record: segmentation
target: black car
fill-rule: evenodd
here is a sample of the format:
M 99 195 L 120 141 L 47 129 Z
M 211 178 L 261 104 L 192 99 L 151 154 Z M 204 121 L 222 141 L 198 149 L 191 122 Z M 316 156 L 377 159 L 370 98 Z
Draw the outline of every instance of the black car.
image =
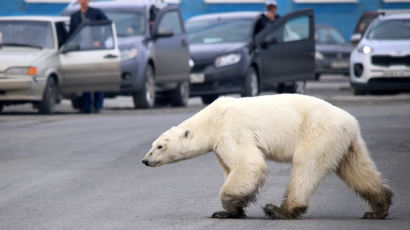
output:
M 265 90 L 279 89 L 280 92 L 303 92 L 306 80 L 314 78 L 314 24 L 313 11 L 310 9 L 297 11 L 281 17 L 253 38 L 253 32 L 255 23 L 261 12 L 238 12 L 211 14 L 193 17 L 186 22 L 190 45 L 190 53 L 194 65 L 191 71 L 191 96 L 200 96 L 204 103 L 209 103 L 216 99 L 219 95 L 235 93 L 239 93 L 243 96 L 254 96 Z
M 133 96 L 134 104 L 136 108 L 152 108 L 158 100 L 170 102 L 174 106 L 185 106 L 189 98 L 189 56 L 188 39 L 179 8 L 175 6 L 168 6 L 160 1 L 123 2 L 113 1 L 102 1 L 100 2 L 91 2 L 89 6 L 101 9 L 116 25 L 119 47 L 121 54 L 121 69 L 122 73 L 121 88 L 120 92 L 112 92 L 107 95 L 129 95 Z M 61 14 L 66 16 L 70 15 L 79 8 L 78 4 L 70 4 Z M 149 21 L 154 21 L 152 27 Z M 152 18 L 154 12 L 156 17 Z
M 315 30 L 316 48 L 315 57 L 316 65 L 315 69 L 316 75 L 316 80 L 318 80 L 321 74 L 343 74 L 349 77 L 349 60 L 353 47 L 350 43 L 347 43 L 342 34 L 338 30 L 333 27 L 326 25 L 316 25 Z

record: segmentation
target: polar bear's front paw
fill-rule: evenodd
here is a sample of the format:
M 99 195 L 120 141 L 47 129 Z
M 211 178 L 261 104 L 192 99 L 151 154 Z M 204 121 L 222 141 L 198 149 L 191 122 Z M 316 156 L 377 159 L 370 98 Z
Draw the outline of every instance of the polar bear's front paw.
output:
M 235 214 L 229 213 L 225 211 L 220 211 L 213 213 L 212 218 L 226 219 L 230 218 L 234 218 L 238 219 L 240 218 L 244 218 L 246 217 L 245 213 Z
M 272 204 L 267 204 L 263 209 L 265 213 L 266 216 L 271 219 L 287 219 L 285 215 L 282 212 L 280 208 Z

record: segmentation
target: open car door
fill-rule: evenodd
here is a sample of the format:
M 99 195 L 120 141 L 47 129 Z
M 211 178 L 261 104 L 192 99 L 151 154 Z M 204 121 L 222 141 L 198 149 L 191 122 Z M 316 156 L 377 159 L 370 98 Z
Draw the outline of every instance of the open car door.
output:
M 106 91 L 119 91 L 120 87 L 121 74 L 120 65 L 120 58 L 115 28 L 114 24 L 110 21 L 97 21 L 83 24 L 71 35 L 60 50 L 60 73 L 62 77 L 61 90 L 63 94 L 79 92 Z
M 255 42 L 259 45 L 257 58 L 262 76 L 262 84 L 269 85 L 276 83 L 314 79 L 314 54 L 315 50 L 314 27 L 314 18 L 312 9 L 306 9 L 293 12 L 277 19 L 269 25 L 255 37 Z
M 188 44 L 188 40 L 180 10 L 174 6 L 168 6 L 160 11 L 155 21 L 153 28 L 153 38 L 154 54 L 156 61 L 156 83 L 163 83 L 179 81 L 189 81 L 189 73 L 190 69 L 189 64 L 189 57 L 190 57 Z

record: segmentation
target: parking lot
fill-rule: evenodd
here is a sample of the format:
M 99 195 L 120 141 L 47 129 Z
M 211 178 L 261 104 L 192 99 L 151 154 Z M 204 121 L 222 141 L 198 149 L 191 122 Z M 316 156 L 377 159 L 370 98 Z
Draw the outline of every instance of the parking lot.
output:
M 28 105 L 6 107 L 0 117 L 0 229 L 200 229 L 408 229 L 410 219 L 408 214 L 410 186 L 407 182 L 410 177 L 410 140 L 408 136 L 410 128 L 410 94 L 361 96 L 353 96 L 347 77 L 327 75 L 317 82 L 308 82 L 306 94 L 317 96 L 337 105 L 353 114 L 359 120 L 364 138 L 379 170 L 389 182 L 395 194 L 389 217 L 385 220 L 364 220 L 360 218 L 367 209 L 366 203 L 358 198 L 348 187 L 332 174 L 320 185 L 313 198 L 306 214 L 299 220 L 274 221 L 265 218 L 261 207 L 268 203 L 280 204 L 288 181 L 291 165 L 270 162 L 267 182 L 259 194 L 257 202 L 247 209 L 248 218 L 239 220 L 222 220 L 209 218 L 213 212 L 221 209 L 218 193 L 223 183 L 223 174 L 213 153 L 191 160 L 157 168 L 149 168 L 141 164 L 141 160 L 149 149 L 152 141 L 165 130 L 189 117 L 204 107 L 199 98 L 191 98 L 186 108 L 161 107 L 147 110 L 135 110 L 129 96 L 105 100 L 105 106 L 101 114 L 78 114 L 67 100 L 58 106 L 56 115 L 40 115 Z

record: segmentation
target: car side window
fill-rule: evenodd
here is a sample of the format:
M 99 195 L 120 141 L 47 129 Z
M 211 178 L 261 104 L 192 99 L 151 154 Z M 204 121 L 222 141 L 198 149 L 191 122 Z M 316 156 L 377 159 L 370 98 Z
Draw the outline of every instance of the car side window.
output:
M 179 34 L 183 33 L 183 29 L 181 20 L 177 11 L 172 11 L 167 13 L 162 17 L 158 31 L 171 31 L 175 34 Z
M 87 50 L 110 49 L 114 49 L 114 41 L 112 28 L 110 22 L 105 24 L 87 24 L 82 27 L 78 32 L 73 34 L 66 43 L 66 47 L 75 47 L 76 50 Z
M 286 22 L 273 31 L 269 36 L 275 39 L 276 42 L 279 43 L 289 42 L 301 40 L 310 38 L 309 37 L 309 16 L 301 16 L 290 19 Z

